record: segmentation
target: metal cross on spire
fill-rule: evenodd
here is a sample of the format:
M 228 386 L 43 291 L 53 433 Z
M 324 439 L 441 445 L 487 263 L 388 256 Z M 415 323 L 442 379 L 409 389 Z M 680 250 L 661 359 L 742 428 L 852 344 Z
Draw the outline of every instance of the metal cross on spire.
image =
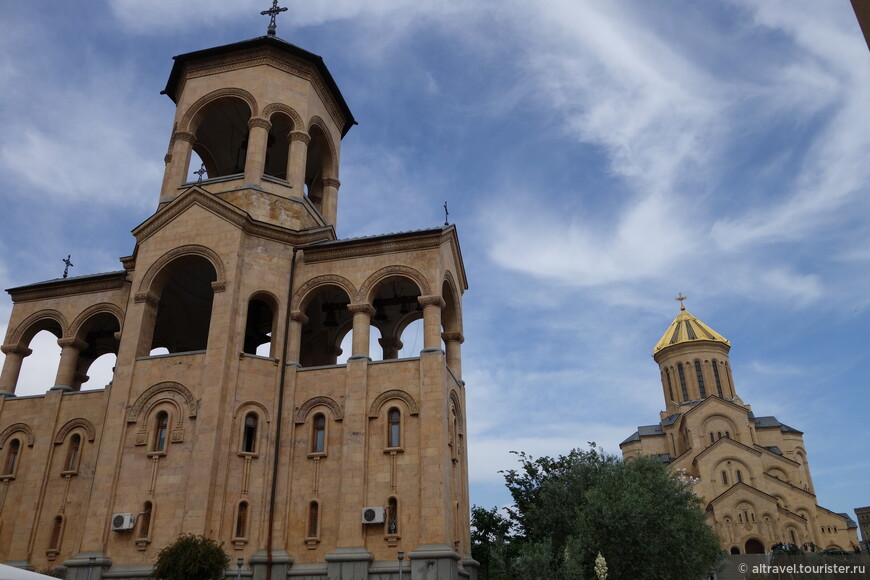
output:
M 445 221 L 444 225 L 447 226 L 449 225 L 448 220 L 449 213 L 448 209 L 448 205 L 446 201 L 445 201 L 444 205 L 445 217 Z
M 62 259 L 62 260 L 65 264 L 65 268 L 63 274 L 63 278 L 67 278 L 68 274 L 69 268 L 74 266 L 71 261 L 71 255 L 68 255 L 66 259 Z
M 675 299 L 676 301 L 680 302 L 680 310 L 684 312 L 685 308 L 684 302 L 687 298 L 685 295 L 684 297 L 680 291 Z
M 278 0 L 273 0 L 271 8 L 265 11 L 261 11 L 261 15 L 268 15 L 271 17 L 267 32 L 269 36 L 276 36 L 276 17 L 279 13 L 287 11 L 289 9 L 286 7 L 278 7 Z
M 207 173 L 207 170 L 205 169 L 205 165 L 203 162 L 199 170 L 192 172 L 197 175 L 198 175 L 197 185 L 202 183 L 203 175 Z

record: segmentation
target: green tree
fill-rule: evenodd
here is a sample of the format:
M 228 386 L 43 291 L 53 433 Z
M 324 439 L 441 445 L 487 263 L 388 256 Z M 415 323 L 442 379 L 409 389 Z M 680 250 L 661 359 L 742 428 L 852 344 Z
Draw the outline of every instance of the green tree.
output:
M 227 563 L 229 558 L 218 543 L 213 540 L 200 535 L 182 534 L 171 544 L 165 547 L 159 552 L 157 562 L 150 577 L 164 580 L 223 580 Z
M 707 525 L 698 499 L 684 482 L 664 464 L 652 457 L 640 457 L 626 462 L 591 445 L 590 451 L 574 450 L 564 457 L 535 459 L 519 452 L 520 468 L 505 472 L 506 483 L 515 503 L 509 514 L 519 530 L 512 542 L 526 544 L 506 566 L 506 579 L 529 578 L 546 571 L 543 578 L 594 578 L 594 564 L 598 552 L 605 556 L 610 577 L 640 580 L 697 580 L 713 569 L 721 553 L 718 539 Z M 533 559 L 535 567 L 548 566 L 548 570 L 532 574 L 528 567 Z
M 498 509 L 494 507 L 488 510 L 478 506 L 473 506 L 471 512 L 471 549 L 472 557 L 480 564 L 479 571 L 480 580 L 495 580 L 500 578 L 501 563 L 506 559 L 506 553 L 512 545 L 511 540 L 512 521 L 500 513 Z

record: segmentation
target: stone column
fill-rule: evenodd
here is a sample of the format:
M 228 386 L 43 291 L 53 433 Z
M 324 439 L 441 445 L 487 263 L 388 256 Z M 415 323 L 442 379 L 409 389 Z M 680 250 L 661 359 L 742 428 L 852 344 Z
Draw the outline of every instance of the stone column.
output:
M 177 190 L 185 181 L 188 171 L 193 145 L 196 141 L 195 135 L 185 131 L 176 131 L 171 138 L 169 151 L 165 157 L 165 170 L 161 193 L 160 202 L 170 201 L 176 196 Z
M 446 352 L 447 364 L 457 378 L 461 380 L 461 345 L 464 341 L 464 335 L 460 332 L 446 332 L 441 335 L 446 347 Z
M 441 310 L 446 306 L 444 301 L 439 295 L 428 295 L 418 297 L 418 301 L 423 307 L 424 333 L 424 351 L 436 350 L 441 351 Z
M 383 350 L 383 360 L 388 360 L 397 359 L 399 352 L 403 345 L 401 341 L 398 337 L 392 336 L 394 337 L 380 338 L 378 341 Z
M 340 186 L 340 180 L 333 178 L 324 178 L 322 181 L 323 186 L 322 201 L 322 214 L 327 223 L 337 227 L 337 204 L 338 190 Z
M 0 378 L 0 397 L 10 397 L 14 395 L 20 373 L 22 363 L 24 358 L 32 354 L 32 350 L 26 347 L 15 344 L 0 345 L 0 351 L 6 355 L 5 360 Z
M 306 133 L 302 131 L 291 131 L 289 135 L 290 142 L 287 167 L 287 180 L 293 189 L 293 196 L 301 198 L 304 196 L 304 182 L 306 170 L 308 145 L 310 142 L 310 136 Z
M 268 134 L 272 124 L 266 119 L 258 117 L 252 117 L 248 122 L 249 131 L 244 174 L 244 180 L 246 185 L 260 185 L 265 166 L 265 160 L 268 141 Z
M 348 304 L 348 309 L 353 315 L 353 325 L 352 346 L 351 359 L 362 358 L 369 359 L 369 341 L 371 317 L 375 314 L 375 309 L 368 303 Z
M 288 342 L 285 364 L 289 365 L 300 366 L 301 335 L 303 326 L 308 323 L 309 319 L 302 311 L 291 311 L 291 319 L 288 332 L 288 336 L 285 338 Z
M 61 358 L 56 377 L 56 384 L 51 390 L 71 391 L 76 390 L 76 374 L 79 360 L 80 352 L 89 346 L 87 342 L 73 337 L 58 339 L 57 343 L 62 349 Z

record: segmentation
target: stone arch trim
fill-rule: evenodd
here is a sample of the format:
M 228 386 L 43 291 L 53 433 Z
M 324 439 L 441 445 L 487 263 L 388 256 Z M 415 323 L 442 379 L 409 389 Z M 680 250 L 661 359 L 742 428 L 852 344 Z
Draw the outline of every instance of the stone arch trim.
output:
M 316 126 L 322 134 L 324 140 L 328 151 L 329 158 L 328 162 L 324 167 L 323 178 L 333 178 L 338 179 L 338 158 L 337 151 L 329 132 L 327 124 L 319 116 L 315 115 L 309 120 L 307 132 L 311 136 L 311 129 Z
M 368 418 L 377 418 L 381 409 L 388 400 L 398 399 L 404 402 L 408 407 L 410 415 L 419 415 L 419 407 L 413 396 L 403 390 L 397 389 L 393 389 L 382 393 L 375 399 L 370 407 Z
M 223 262 L 218 254 L 209 248 L 201 245 L 192 244 L 177 247 L 167 252 L 155 261 L 148 270 L 140 283 L 138 295 L 147 295 L 150 291 L 154 280 L 158 273 L 166 266 L 177 258 L 188 255 L 194 255 L 199 256 L 209 261 L 215 269 L 217 280 L 211 284 L 215 292 L 225 290 L 226 284 L 226 279 L 225 268 Z
M 156 398 L 162 393 L 167 393 L 170 397 L 165 397 L 178 402 L 172 395 L 174 394 L 181 397 L 183 401 L 183 405 L 187 410 L 187 417 L 192 419 L 196 418 L 199 404 L 190 391 L 182 384 L 175 382 L 161 382 L 145 390 L 137 399 L 129 409 L 127 417 L 127 423 L 134 423 L 138 421 L 142 410 L 150 400 Z
M 95 427 L 91 422 L 83 418 L 75 418 L 64 424 L 58 431 L 54 439 L 54 444 L 62 444 L 71 431 L 78 428 L 84 429 L 86 433 L 88 441 L 93 442 L 95 438 Z
M 266 423 L 271 422 L 270 414 L 265 405 L 257 401 L 249 401 L 251 400 L 240 403 L 237 407 L 235 413 L 235 417 L 242 417 L 252 410 L 258 413 Z
M 20 432 L 24 434 L 26 441 L 27 447 L 33 447 L 35 440 L 32 428 L 28 425 L 24 423 L 16 423 L 9 426 L 0 433 L 0 449 L 2 449 L 13 434 Z
M 357 294 L 354 302 L 359 303 L 370 303 L 374 299 L 370 295 L 373 288 L 377 286 L 381 281 L 388 277 L 395 276 L 406 277 L 416 283 L 422 295 L 424 296 L 432 294 L 431 288 L 429 283 L 425 276 L 419 271 L 408 266 L 396 265 L 383 268 L 370 275 L 363 284 Z
M 274 113 L 282 113 L 290 117 L 293 123 L 292 131 L 306 131 L 306 125 L 300 115 L 291 107 L 283 103 L 271 103 L 264 107 L 261 116 L 269 120 Z
M 68 327 L 66 319 L 62 313 L 53 309 L 45 309 L 32 314 L 19 323 L 12 335 L 10 344 L 18 345 L 24 338 L 28 334 L 28 330 L 36 323 L 44 319 L 49 319 L 57 323 L 64 332 Z
M 294 294 L 291 310 L 296 311 L 302 311 L 302 307 L 307 301 L 312 292 L 321 286 L 332 285 L 340 287 L 346 292 L 349 299 L 353 302 L 353 298 L 357 294 L 357 290 L 351 281 L 341 276 L 333 274 L 328 274 L 315 277 L 301 285 Z
M 324 406 L 330 409 L 333 415 L 333 420 L 338 421 L 343 420 L 344 413 L 340 405 L 333 398 L 326 396 L 317 396 L 309 399 L 299 407 L 297 408 L 294 420 L 296 424 L 300 424 L 304 423 L 308 415 L 313 408 L 320 406 Z
M 76 318 L 70 325 L 67 331 L 67 335 L 73 337 L 77 335 L 79 331 L 86 321 L 94 315 L 102 313 L 107 313 L 113 315 L 117 320 L 121 329 L 123 329 L 124 319 L 124 311 L 118 306 L 112 303 L 99 303 L 89 307 L 79 314 Z
M 455 389 L 450 389 L 449 397 L 456 410 L 456 415 L 458 419 L 460 429 L 464 432 L 464 415 L 461 400 L 458 394 Z
M 228 87 L 216 90 L 200 98 L 188 108 L 179 126 L 179 130 L 191 133 L 194 133 L 191 124 L 196 116 L 202 111 L 204 107 L 216 100 L 229 97 L 235 97 L 245 102 L 248 106 L 251 112 L 251 117 L 255 117 L 259 116 L 258 107 L 256 100 L 252 94 L 244 89 Z

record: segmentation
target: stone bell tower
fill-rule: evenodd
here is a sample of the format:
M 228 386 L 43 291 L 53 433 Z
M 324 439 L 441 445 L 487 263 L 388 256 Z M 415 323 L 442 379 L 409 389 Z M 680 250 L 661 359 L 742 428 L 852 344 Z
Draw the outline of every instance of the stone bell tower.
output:
M 340 140 L 356 122 L 322 58 L 271 35 L 177 56 L 164 92 L 177 104 L 157 210 L 133 230 L 135 249 L 117 272 L 47 281 L 9 290 L 14 304 L 3 348 L 6 357 L 0 387 L 0 560 L 41 569 L 64 563 L 75 580 L 145 577 L 161 549 L 183 533 L 203 534 L 219 541 L 253 578 L 398 578 L 400 571 L 418 578 L 477 577 L 470 551 L 464 381 L 461 368 L 462 295 L 468 287 L 455 226 L 342 240 L 336 234 Z M 57 381 L 42 397 L 15 397 L 18 371 L 35 333 L 45 330 L 55 334 L 63 349 Z M 110 388 L 81 390 L 89 365 L 106 351 L 118 355 Z M 408 353 L 404 331 L 422 326 L 422 345 Z M 350 336 L 351 352 L 341 355 L 344 337 Z

